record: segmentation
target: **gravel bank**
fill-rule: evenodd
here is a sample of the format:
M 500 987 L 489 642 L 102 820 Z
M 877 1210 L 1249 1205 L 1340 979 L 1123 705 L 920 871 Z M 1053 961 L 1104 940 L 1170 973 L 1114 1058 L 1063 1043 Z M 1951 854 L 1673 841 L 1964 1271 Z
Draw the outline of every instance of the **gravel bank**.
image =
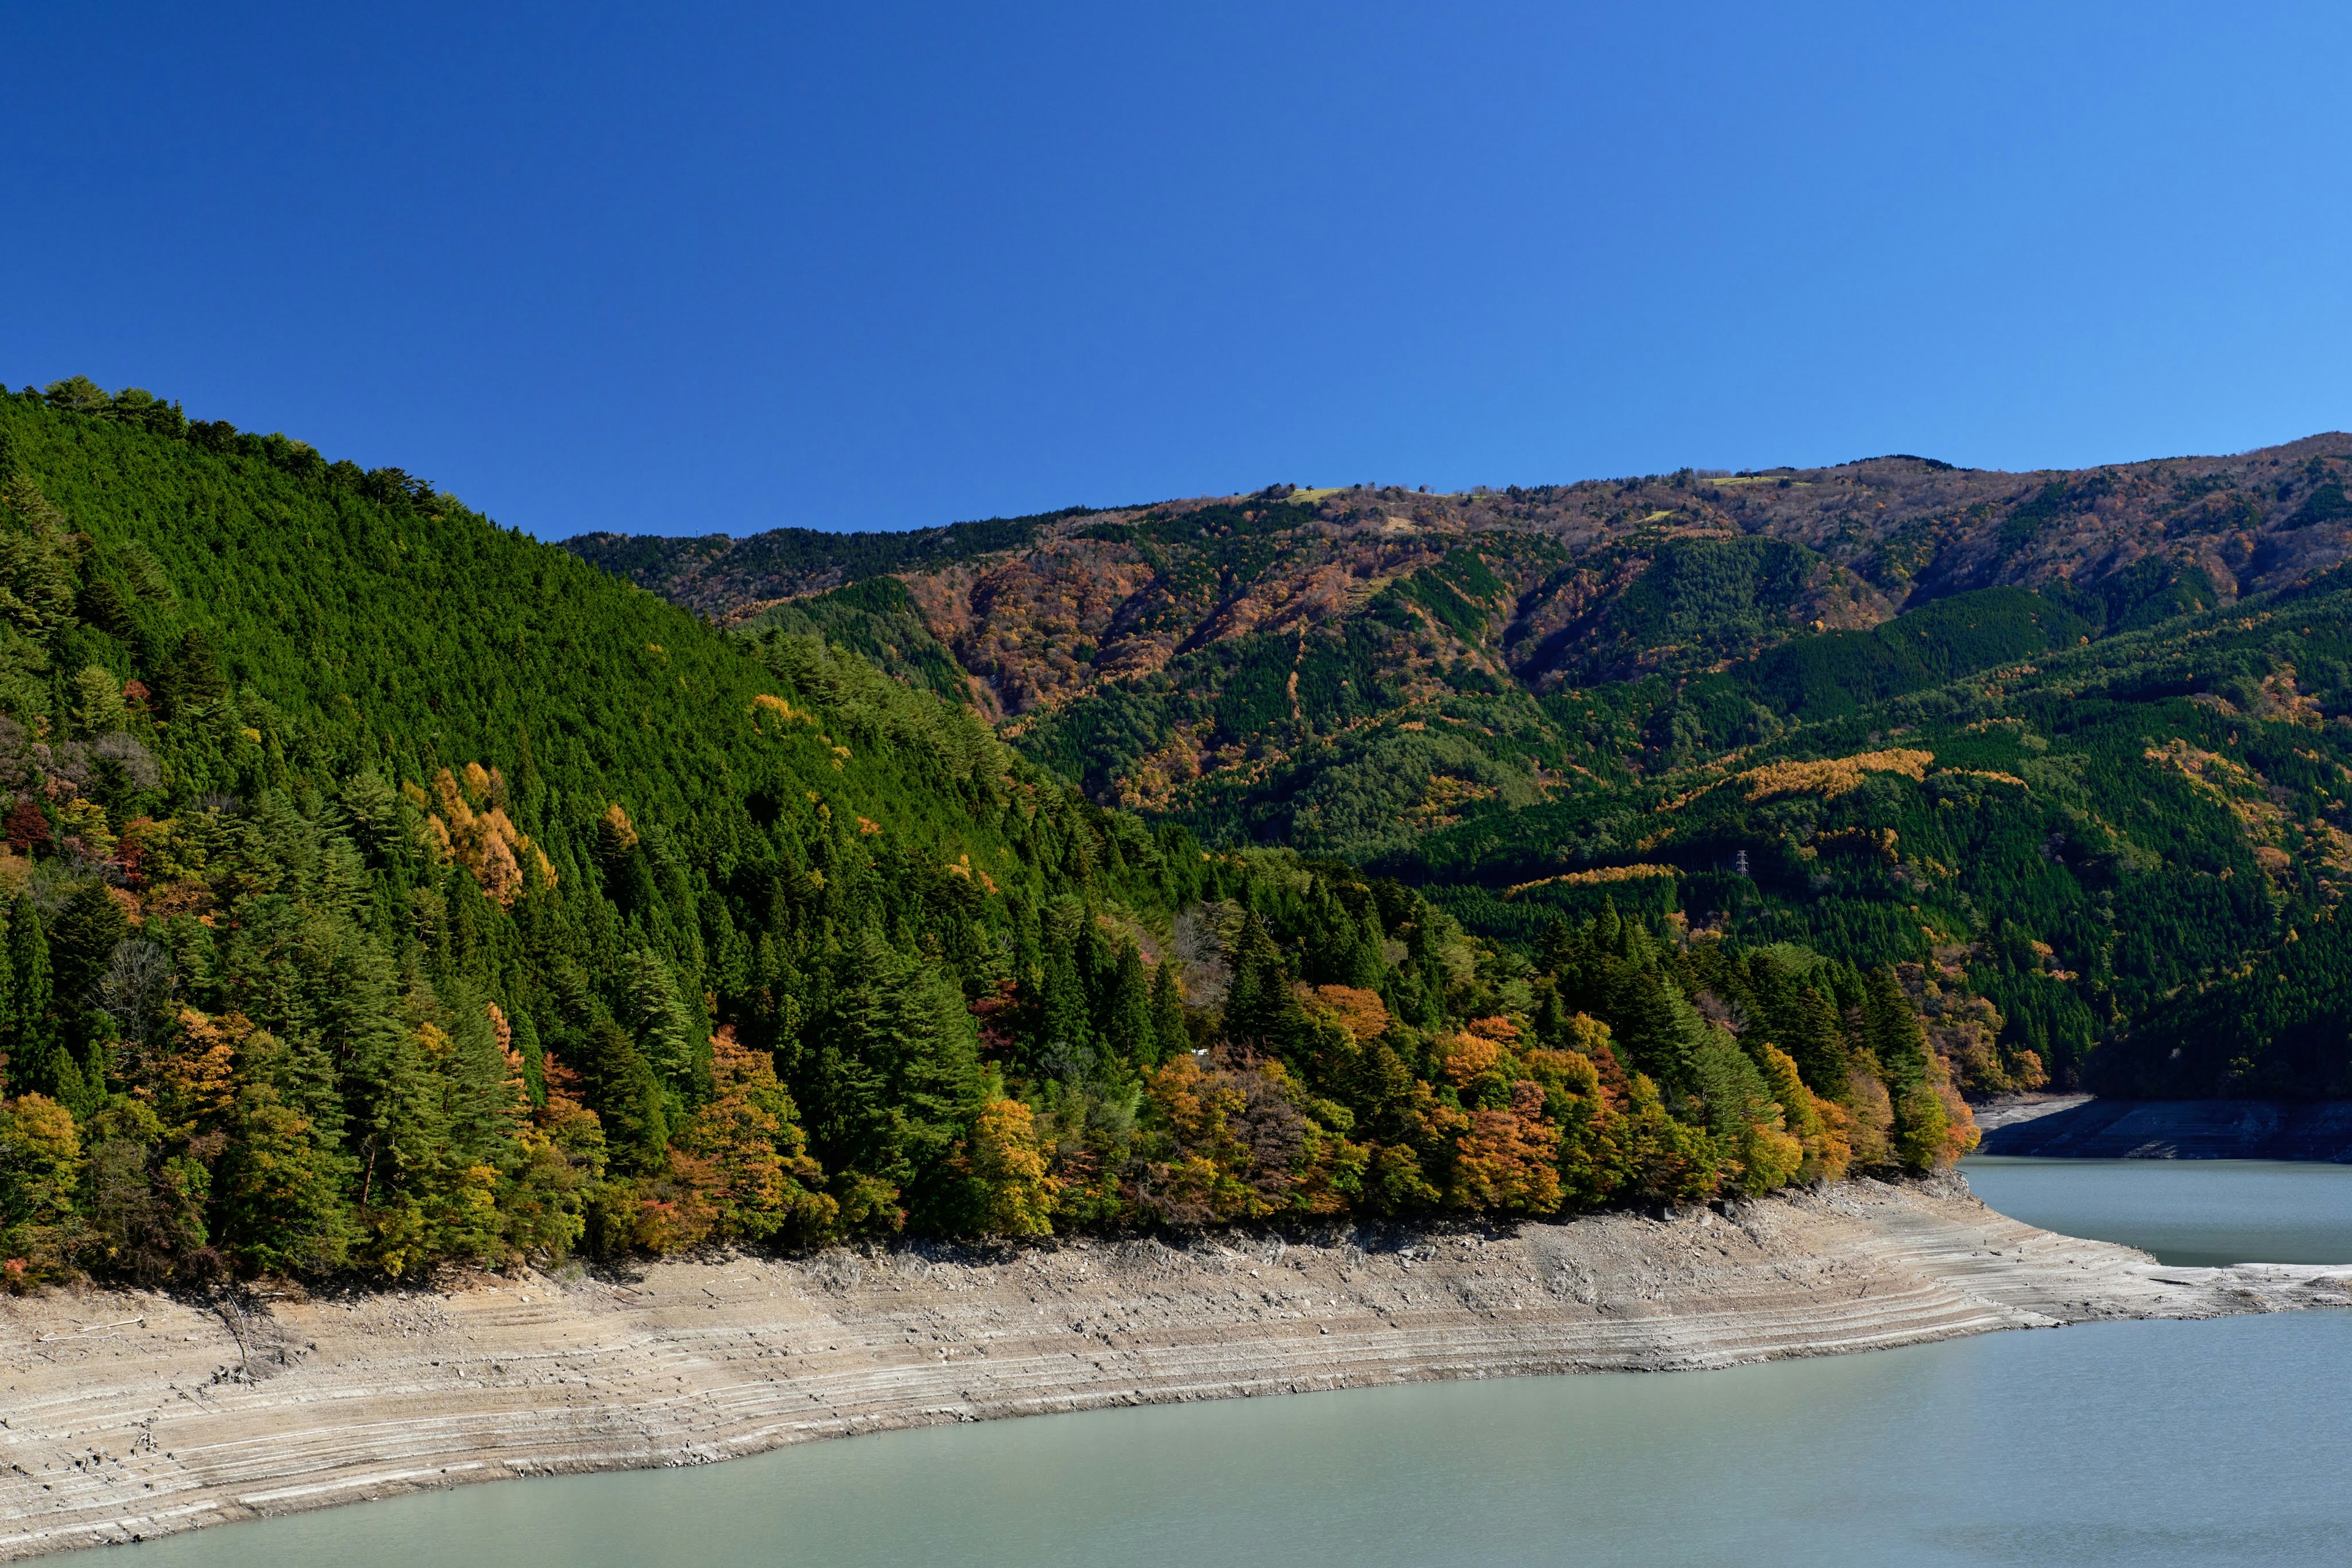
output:
M 2131 1248 L 2053 1236 L 1995 1215 L 1948 1178 L 1904 1187 L 1866 1182 L 1663 1219 L 1620 1214 L 1507 1231 L 1338 1228 L 1310 1242 L 1237 1236 L 1082 1243 L 982 1255 L 943 1248 L 656 1266 L 625 1285 L 588 1277 L 488 1280 L 471 1289 L 272 1301 L 244 1314 L 140 1291 L 0 1299 L 0 1560 L 479 1479 L 709 1462 L 808 1439 L 928 1423 L 1456 1377 L 1711 1367 L 2100 1319 L 2201 1316 L 2352 1302 L 2352 1268 L 2167 1268 Z

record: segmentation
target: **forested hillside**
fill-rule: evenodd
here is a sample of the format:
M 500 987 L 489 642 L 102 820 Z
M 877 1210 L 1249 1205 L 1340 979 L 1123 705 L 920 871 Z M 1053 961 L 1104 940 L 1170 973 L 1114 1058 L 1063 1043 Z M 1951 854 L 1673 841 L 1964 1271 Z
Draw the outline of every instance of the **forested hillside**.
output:
M 731 573 L 764 536 L 693 558 L 695 603 L 730 607 L 748 638 L 780 625 L 821 631 L 936 691 L 962 690 L 1019 750 L 1106 802 L 1188 826 L 1211 847 L 1274 844 L 1343 860 L 1412 885 L 1479 936 L 1530 952 L 1551 922 L 1616 908 L 1732 942 L 1798 941 L 1856 965 L 1903 964 L 1921 1002 L 1976 1019 L 1955 1034 L 1955 1071 L 1971 1094 L 2051 1084 L 2181 1093 L 2352 1093 L 2351 984 L 2329 938 L 2352 853 L 2343 813 L 2352 688 L 2346 626 L 2352 437 L 2329 435 L 2232 458 L 2178 458 L 2063 474 L 1982 474 L 1909 457 L 1735 476 L 1695 473 L 1447 497 L 1375 489 L 1293 490 L 1033 521 L 952 560 L 880 565 L 869 544 L 843 547 L 844 586 L 769 605 Z
M 1948 1065 L 1969 1022 L 1927 965 L 1858 965 L 1788 942 L 1693 942 L 1667 913 L 1601 906 L 1512 943 L 1482 938 L 1402 880 L 1107 808 L 1007 745 L 960 701 L 965 673 L 900 583 L 784 611 L 740 637 L 480 517 L 433 486 L 76 379 L 0 399 L 0 1258 L 10 1289 L 81 1274 L 155 1281 L 242 1274 L 411 1276 L 437 1266 L 898 1235 L 997 1236 L 1351 1213 L 1540 1214 L 1620 1201 L 1672 1201 L 1947 1161 L 1974 1137 Z

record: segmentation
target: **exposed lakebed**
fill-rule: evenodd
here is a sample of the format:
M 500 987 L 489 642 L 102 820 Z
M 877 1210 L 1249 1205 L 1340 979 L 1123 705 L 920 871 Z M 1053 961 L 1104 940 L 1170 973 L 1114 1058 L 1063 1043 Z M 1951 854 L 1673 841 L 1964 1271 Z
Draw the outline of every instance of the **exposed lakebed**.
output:
M 132 1549 L 142 1564 L 494 1563 L 502 1568 L 617 1564 L 1242 1563 L 1791 1563 L 1832 1558 L 1921 1563 L 2256 1563 L 2321 1552 L 2352 1536 L 2352 1427 L 2340 1392 L 2352 1384 L 2352 1315 L 2321 1311 L 2215 1320 L 2103 1323 L 1714 1372 L 1446 1383 L 925 1428 L 802 1447 L 705 1468 L 588 1476 L 474 1488 L 199 1532 Z M 1980 1168 L 1983 1193 L 2031 1220 L 2067 1220 L 2075 1233 L 2248 1260 L 2343 1234 L 2347 1173 L 2336 1167 L 2003 1163 Z M 2151 1214 L 2191 1215 L 2189 1240 L 2149 1236 Z

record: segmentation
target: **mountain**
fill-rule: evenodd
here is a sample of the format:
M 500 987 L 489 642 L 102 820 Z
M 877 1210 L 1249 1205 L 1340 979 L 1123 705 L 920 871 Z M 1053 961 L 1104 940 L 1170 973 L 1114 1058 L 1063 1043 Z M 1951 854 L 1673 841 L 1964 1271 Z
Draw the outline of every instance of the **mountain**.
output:
M 573 548 L 689 598 L 757 644 L 785 626 L 856 647 L 903 679 L 962 696 L 1015 747 L 1103 801 L 1188 826 L 1212 845 L 1271 844 L 1365 866 L 1412 885 L 1481 936 L 1529 945 L 1554 918 L 1589 919 L 1605 905 L 1744 941 L 1798 940 L 1852 963 L 1916 965 L 1915 988 L 1989 1000 L 2000 1023 L 1964 1054 L 1963 1081 L 1983 1093 L 2037 1081 L 2170 1084 L 2174 1092 L 2352 1092 L 2352 1051 L 2328 1018 L 2331 979 L 2222 1057 L 2182 1047 L 2196 998 L 2321 952 L 2304 934 L 2331 919 L 2348 857 L 2340 786 L 2351 700 L 2342 563 L 2352 547 L 2352 437 L 2330 434 L 2232 458 L 2182 458 L 2064 473 L 1993 474 L 1904 456 L 1819 469 L 1678 475 L 1454 495 L 1276 487 L 1255 495 L 958 526 L 893 559 L 884 535 L 791 536 L 795 577 L 772 573 L 768 534 L 738 543 L 581 541 Z
M 1017 533 L 944 534 L 801 565 L 848 580 L 730 633 L 479 515 L 431 485 L 74 378 L 0 401 L 0 1289 L 88 1275 L 163 1282 L 238 1274 L 412 1278 L 441 1267 L 896 1236 L 1013 1236 L 1345 1214 L 1540 1215 L 1627 1200 L 1686 1202 L 1865 1170 L 1929 1169 L 1970 1145 L 1969 1113 L 1951 1088 L 1958 1016 L 1916 966 L 1862 965 L 1792 943 L 1692 942 L 1662 911 L 1602 908 L 1521 941 L 1490 941 L 1394 877 L 1265 845 L 1205 847 L 1184 824 L 1101 804 L 1013 747 L 962 699 L 985 700 L 926 599 L 942 574 L 981 570 Z

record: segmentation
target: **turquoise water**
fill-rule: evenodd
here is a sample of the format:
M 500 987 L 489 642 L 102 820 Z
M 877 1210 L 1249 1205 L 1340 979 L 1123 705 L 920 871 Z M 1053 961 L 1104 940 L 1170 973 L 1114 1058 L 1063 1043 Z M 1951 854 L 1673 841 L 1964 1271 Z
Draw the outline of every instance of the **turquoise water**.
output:
M 2089 1160 L 1978 1157 L 1962 1167 L 1977 1194 L 1998 1210 L 2046 1229 L 2136 1245 L 2170 1264 L 2209 1266 L 2240 1262 L 2352 1263 L 2352 1165 L 2245 1161 Z
M 1213 1567 L 1622 1563 L 2265 1563 L 2339 1559 L 2352 1528 L 2352 1314 L 2301 1313 L 2194 1322 L 2109 1323 L 1713 1373 L 1496 1380 L 1036 1418 L 856 1437 L 696 1469 L 502 1483 L 201 1532 L 126 1550 L 142 1568 L 485 1564 L 503 1568 L 765 1564 Z M 2276 1169 L 2247 1245 L 2275 1234 L 2282 1208 L 2333 1212 L 2331 1177 Z M 2076 1213 L 2110 1202 L 2123 1226 L 2141 1223 L 2136 1174 L 2096 1172 Z M 2246 1190 L 2209 1161 L 2211 1186 L 2149 1184 L 2209 1207 Z

